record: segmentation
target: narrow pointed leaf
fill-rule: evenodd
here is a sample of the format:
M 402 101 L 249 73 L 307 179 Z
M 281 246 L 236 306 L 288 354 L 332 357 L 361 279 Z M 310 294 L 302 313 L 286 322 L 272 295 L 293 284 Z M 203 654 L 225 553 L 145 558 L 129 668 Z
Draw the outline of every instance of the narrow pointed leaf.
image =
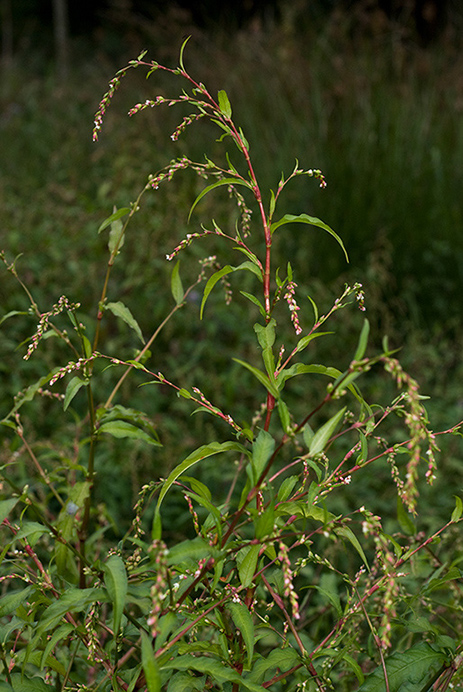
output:
M 223 443 L 215 442 L 202 446 L 193 452 L 176 467 L 172 471 L 166 479 L 160 492 L 157 507 L 157 513 L 164 498 L 173 483 L 190 468 L 201 460 L 222 452 L 232 451 L 249 455 L 249 451 L 239 444 L 239 443 L 228 441 Z
M 246 362 L 239 359 L 234 358 L 233 360 L 244 367 L 250 371 L 267 390 L 273 396 L 277 399 L 279 398 L 280 394 L 276 384 L 274 380 L 270 380 L 267 374 L 255 367 Z
M 334 231 L 326 224 L 316 217 L 313 217 L 306 214 L 295 215 L 287 214 L 278 221 L 271 225 L 271 232 L 273 233 L 279 227 L 288 223 L 303 223 L 321 228 L 334 237 L 342 249 L 346 258 L 347 262 L 349 262 L 348 254 L 342 241 L 338 234 Z
M 149 636 L 143 631 L 141 631 L 141 643 L 142 665 L 145 676 L 148 692 L 161 692 L 161 679 L 158 666 L 154 654 L 152 645 Z
M 253 481 L 256 484 L 259 478 L 271 456 L 275 448 L 275 440 L 267 431 L 261 430 L 253 444 L 252 449 L 252 457 Z
M 252 662 L 254 649 L 254 625 L 252 617 L 248 608 L 242 603 L 231 602 L 227 607 L 231 614 L 235 626 L 240 632 L 243 638 L 247 654 L 247 666 L 250 670 Z
M 174 299 L 177 305 L 179 305 L 183 302 L 184 292 L 182 282 L 179 274 L 180 264 L 179 260 L 175 265 L 172 272 L 171 277 L 171 291 Z
M 109 558 L 104 566 L 105 575 L 104 580 L 109 596 L 113 605 L 113 628 L 114 636 L 117 637 L 120 627 L 122 615 L 127 595 L 128 584 L 127 575 L 124 563 L 119 555 L 114 554 Z
M 251 545 L 246 554 L 239 565 L 238 569 L 240 581 L 243 587 L 247 588 L 251 585 L 256 570 L 260 549 L 260 545 Z
M 334 433 L 340 422 L 342 421 L 346 407 L 344 407 L 339 411 L 322 426 L 314 435 L 310 443 L 309 450 L 310 454 L 314 456 L 324 451 L 326 445 Z
M 129 327 L 135 331 L 142 343 L 144 343 L 143 335 L 139 326 L 136 320 L 133 316 L 129 308 L 120 301 L 116 302 L 111 302 L 106 305 L 105 308 L 110 311 L 116 316 L 123 320 Z
M 208 186 L 198 195 L 190 209 L 188 217 L 188 222 L 191 217 L 193 211 L 201 199 L 207 194 L 214 189 L 226 185 L 226 186 L 233 185 L 241 185 L 252 189 L 250 184 L 246 181 L 239 178 L 225 178 L 221 180 Z
M 70 381 L 66 389 L 65 396 L 63 404 L 63 410 L 67 410 L 71 402 L 81 388 L 88 385 L 88 381 L 84 380 L 78 376 L 74 376 Z
M 219 107 L 221 112 L 226 118 L 230 119 L 232 115 L 232 111 L 230 102 L 226 93 L 223 89 L 218 92 L 218 97 Z
M 115 212 L 105 219 L 98 229 L 98 233 L 100 233 L 106 228 L 114 222 L 121 218 L 130 212 L 130 208 L 121 208 Z
M 354 356 L 354 361 L 358 361 L 362 359 L 365 353 L 366 348 L 368 340 L 369 332 L 370 327 L 368 319 L 365 319 L 361 332 L 356 352 Z

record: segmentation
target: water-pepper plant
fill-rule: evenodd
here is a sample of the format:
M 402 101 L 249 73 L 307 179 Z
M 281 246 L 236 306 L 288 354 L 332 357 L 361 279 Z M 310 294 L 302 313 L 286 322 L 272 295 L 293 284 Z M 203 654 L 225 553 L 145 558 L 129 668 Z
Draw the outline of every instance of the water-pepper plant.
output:
M 45 366 L 41 377 L 20 391 L 2 421 L 0 613 L 1 692 L 76 690 L 147 692 L 325 690 L 374 692 L 445 690 L 462 679 L 461 540 L 458 533 L 463 507 L 460 497 L 446 525 L 430 528 L 420 501 L 420 486 L 434 482 L 441 439 L 458 433 L 461 423 L 441 432 L 432 430 L 417 382 L 404 371 L 385 338 L 381 352 L 369 355 L 369 322 L 365 317 L 351 354 L 335 330 L 347 312 L 366 309 L 362 284 L 347 285 L 325 310 L 303 292 L 281 242 L 276 256 L 275 239 L 296 231 L 302 243 L 316 243 L 320 233 L 331 236 L 333 250 L 348 255 L 340 236 L 320 219 L 307 213 L 279 213 L 280 199 L 295 177 L 329 195 L 322 171 L 297 164 L 269 190 L 261 190 L 247 137 L 236 123 L 229 98 L 223 89 L 216 95 L 189 74 L 184 63 L 185 42 L 176 69 L 147 60 L 144 52 L 115 75 L 99 106 L 92 135 L 97 142 L 110 103 L 123 77 L 134 69 L 145 70 L 156 92 L 156 76 L 163 73 L 182 86 L 176 96 L 154 95 L 130 109 L 130 117 L 150 108 L 154 119 L 161 108 L 189 109 L 171 136 L 175 141 L 206 120 L 213 129 L 213 154 L 198 162 L 183 154 L 149 177 L 135 203 L 113 210 L 97 231 L 108 240 L 108 260 L 92 319 L 71 296 L 62 296 L 50 307 L 39 306 L 21 274 L 20 263 L 2 252 L 3 264 L 27 298 L 29 307 L 3 315 L 3 329 L 20 314 L 34 324 L 32 336 L 21 345 L 25 366 L 34 358 Z M 123 268 L 125 250 L 136 238 L 136 214 L 145 199 L 188 169 L 198 176 L 201 189 L 185 213 L 190 232 L 178 235 L 164 261 L 172 267 L 170 286 L 153 274 L 159 296 L 168 290 L 172 306 L 147 338 L 111 280 L 115 265 Z M 219 291 L 241 308 L 237 349 L 230 363 L 228 409 L 220 387 L 209 393 L 209 379 L 192 385 L 159 368 L 158 342 L 163 329 L 181 324 L 186 306 L 197 305 L 195 320 L 215 323 Z M 101 481 L 100 460 L 121 446 L 150 449 L 152 472 L 141 485 L 126 533 L 118 536 L 96 498 Z M 217 424 L 206 439 L 188 439 L 188 454 L 171 460 L 162 478 L 155 462 L 167 430 L 175 429 L 178 399 L 193 413 L 207 413 Z M 130 396 L 141 384 L 171 402 L 160 417 L 134 407 Z M 210 211 L 217 188 L 224 188 L 230 197 L 230 217 L 196 222 L 203 205 Z M 105 324 L 117 322 L 134 336 L 129 348 L 113 351 Z M 370 400 L 371 370 L 384 373 L 377 381 L 395 384 L 390 402 Z M 316 346 L 327 337 L 338 344 L 339 362 L 318 363 Z M 393 501 L 387 517 L 377 513 L 377 496 L 385 487 Z M 41 434 L 33 420 L 42 405 L 53 422 Z M 52 367 L 41 354 L 51 342 L 63 344 Z M 185 264 L 195 276 L 185 288 Z M 210 242 L 221 252 L 207 254 Z

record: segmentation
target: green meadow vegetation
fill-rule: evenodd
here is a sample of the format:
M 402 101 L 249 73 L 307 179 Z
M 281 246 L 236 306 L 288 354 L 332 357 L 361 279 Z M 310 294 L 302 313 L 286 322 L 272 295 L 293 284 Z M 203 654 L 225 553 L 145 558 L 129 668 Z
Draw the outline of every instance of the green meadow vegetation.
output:
M 197 35 L 173 48 L 159 40 L 145 54 L 135 49 L 107 88 L 116 67 L 103 53 L 77 59 L 66 82 L 58 82 L 52 66 L 20 55 L 2 81 L 0 202 L 2 208 L 0 306 L 1 445 L 0 692 L 87 690 L 97 691 L 282 690 L 442 691 L 462 683 L 461 541 L 462 491 L 461 305 L 463 258 L 461 191 L 463 82 L 456 39 L 422 50 L 393 30 L 354 36 L 345 17 L 334 17 L 319 30 L 300 35 L 294 27 L 242 31 L 230 40 Z

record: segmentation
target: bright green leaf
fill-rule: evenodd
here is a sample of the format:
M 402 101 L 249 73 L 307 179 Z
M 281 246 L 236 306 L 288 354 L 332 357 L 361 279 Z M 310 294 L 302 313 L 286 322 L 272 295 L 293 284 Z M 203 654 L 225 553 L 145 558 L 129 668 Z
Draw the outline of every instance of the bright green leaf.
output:
M 314 456 L 320 453 L 325 449 L 326 445 L 334 433 L 339 424 L 343 419 L 346 407 L 344 407 L 339 411 L 322 426 L 314 435 L 310 443 L 309 453 Z
M 230 102 L 226 93 L 223 89 L 218 92 L 218 98 L 219 106 L 221 113 L 228 119 L 230 119 L 232 115 L 232 111 L 231 107 Z
M 366 350 L 368 339 L 370 327 L 368 319 L 365 318 L 363 326 L 361 332 L 356 352 L 353 360 L 357 361 L 361 360 L 364 356 Z
M 98 229 L 98 233 L 100 233 L 115 221 L 116 221 L 130 212 L 130 208 L 121 208 L 115 212 L 105 219 Z
M 184 292 L 182 283 L 179 272 L 180 266 L 180 261 L 177 261 L 172 271 L 171 278 L 171 291 L 174 299 L 177 305 L 179 305 L 183 302 Z
M 462 501 L 458 496 L 454 496 L 455 498 L 455 508 L 453 511 L 451 518 L 451 522 L 455 522 L 459 521 L 462 515 L 463 511 L 463 505 Z
M 253 482 L 256 483 L 273 453 L 275 448 L 275 440 L 267 431 L 261 430 L 254 442 L 252 448 L 252 458 L 251 462 L 253 471 Z
M 256 570 L 260 549 L 260 545 L 256 544 L 257 545 L 252 545 L 247 548 L 243 549 L 244 556 L 238 565 L 238 570 L 240 581 L 243 587 L 247 588 L 251 585 Z
M 7 518 L 10 513 L 18 502 L 18 498 L 11 498 L 11 499 L 0 501 L 0 525 L 2 524 L 5 518 Z
M 349 527 L 345 526 L 339 526 L 335 528 L 335 534 L 348 540 L 359 554 L 361 558 L 368 570 L 370 570 L 369 565 L 364 552 L 359 541 L 353 532 Z

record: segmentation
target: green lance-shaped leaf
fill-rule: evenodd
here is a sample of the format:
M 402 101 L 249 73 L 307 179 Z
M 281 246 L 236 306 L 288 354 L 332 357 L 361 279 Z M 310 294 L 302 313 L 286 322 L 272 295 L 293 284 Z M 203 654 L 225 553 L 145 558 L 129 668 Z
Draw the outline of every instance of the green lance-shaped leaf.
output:
M 176 305 L 180 305 L 183 301 L 184 293 L 183 287 L 179 272 L 180 266 L 180 261 L 177 261 L 173 269 L 171 276 L 171 291 L 174 299 L 176 303 Z
M 65 396 L 63 404 L 63 410 L 66 411 L 70 404 L 73 399 L 81 388 L 89 384 L 89 380 L 84 380 L 78 376 L 74 376 L 70 381 L 66 389 Z
M 231 105 L 227 95 L 223 89 L 218 92 L 218 101 L 220 110 L 227 119 L 231 119 L 232 113 Z
M 165 481 L 160 492 L 157 507 L 158 512 L 164 498 L 174 482 L 195 464 L 204 459 L 219 453 L 233 451 L 249 456 L 249 450 L 236 442 L 228 441 L 223 443 L 213 442 L 202 446 L 197 449 L 181 462 L 178 466 L 174 468 Z
M 186 540 L 176 544 L 169 550 L 167 559 L 168 565 L 178 565 L 186 561 L 191 561 L 197 563 L 204 558 L 209 557 L 214 552 L 216 552 L 207 541 L 200 537 L 197 537 L 191 540 Z
M 454 496 L 455 498 L 455 508 L 452 513 L 451 520 L 452 522 L 456 522 L 459 521 L 462 515 L 463 511 L 463 504 L 462 500 L 458 496 Z
M 134 438 L 155 446 L 163 446 L 160 442 L 149 435 L 141 429 L 125 421 L 119 420 L 115 420 L 102 424 L 98 430 L 98 434 L 106 433 L 118 438 Z
M 260 545 L 256 544 L 244 549 L 245 554 L 238 565 L 238 571 L 241 584 L 245 589 L 251 585 L 256 570 L 260 549 Z M 237 561 L 238 563 L 238 556 Z
M 52 603 L 44 612 L 39 622 L 34 639 L 30 642 L 34 650 L 34 642 L 39 639 L 47 631 L 55 627 L 66 613 L 76 611 L 74 612 L 85 610 L 89 604 L 99 601 L 107 602 L 107 596 L 104 589 L 95 587 L 84 589 L 70 587 L 60 598 L 59 600 Z
M 161 692 L 161 679 L 158 666 L 154 654 L 152 645 L 149 636 L 142 629 L 141 634 L 141 643 L 142 665 L 145 676 L 148 692 Z
M 339 411 L 322 426 L 313 436 L 310 443 L 309 450 L 310 454 L 314 456 L 322 452 L 325 448 L 327 443 L 334 433 L 339 424 L 342 421 L 346 408 L 345 406 Z
M 363 326 L 361 332 L 356 352 L 354 356 L 354 361 L 358 361 L 362 359 L 365 353 L 367 345 L 370 327 L 368 319 L 365 318 Z
M 31 679 L 24 673 L 11 673 L 11 680 L 13 687 L 7 686 L 3 683 L 4 687 L 0 688 L 0 692 L 4 690 L 11 690 L 14 692 L 52 692 L 53 688 L 35 675 Z
M 7 615 L 13 614 L 15 610 L 26 602 L 34 588 L 31 586 L 26 587 L 26 588 L 3 595 L 0 599 L 0 619 Z
M 336 534 L 337 535 L 346 539 L 349 541 L 358 553 L 368 570 L 370 571 L 369 565 L 364 552 L 359 541 L 353 532 L 349 527 L 345 526 L 339 526 L 334 529 Z
M 0 502 L 0 526 L 6 517 L 7 518 L 10 513 L 18 502 L 18 498 L 10 498 L 12 499 L 5 500 Z
M 144 339 L 140 328 L 136 320 L 133 316 L 129 308 L 120 301 L 116 302 L 110 302 L 105 305 L 105 309 L 109 310 L 116 316 L 123 320 L 130 328 L 134 330 L 141 341 L 144 345 Z
M 300 658 L 296 650 L 290 647 L 284 648 L 278 648 L 280 647 L 272 649 L 266 658 L 261 658 L 254 662 L 252 671 L 248 677 L 254 681 L 260 682 L 269 671 L 277 668 L 281 671 L 288 670 L 299 663 L 300 663 Z
M 280 394 L 279 390 L 274 380 L 270 379 L 268 375 L 262 371 L 246 362 L 239 359 L 234 358 L 233 360 L 247 369 L 251 372 L 262 385 L 266 388 L 269 393 L 277 399 L 279 398 Z
M 100 233 L 114 222 L 118 220 L 130 212 L 130 208 L 122 208 L 117 210 L 103 221 L 98 230 L 98 233 Z
M 113 605 L 113 627 L 114 637 L 117 637 L 120 628 L 121 620 L 126 599 L 128 587 L 127 575 L 124 563 L 119 555 L 114 554 L 109 558 L 104 566 L 104 581 L 110 598 Z
M 209 295 L 216 284 L 216 283 L 226 275 L 233 272 L 243 270 L 247 270 L 257 275 L 260 280 L 262 278 L 260 269 L 251 261 L 246 261 L 236 267 L 229 265 L 224 266 L 223 268 L 213 274 L 209 279 L 206 284 L 200 309 L 200 319 L 202 319 L 205 304 Z
M 294 215 L 290 214 L 286 214 L 278 221 L 272 224 L 270 229 L 272 234 L 279 227 L 288 223 L 303 223 L 321 228 L 334 237 L 342 249 L 346 258 L 346 261 L 349 262 L 349 258 L 344 245 L 339 235 L 326 224 L 316 217 L 313 217 L 306 214 Z
M 266 465 L 274 451 L 275 447 L 275 440 L 267 431 L 261 430 L 258 435 L 253 444 L 252 449 L 251 467 L 252 469 L 252 482 L 255 484 L 258 480 Z
M 386 659 L 385 664 L 390 692 L 426 692 L 441 673 L 446 663 L 446 655 L 426 643 L 422 643 L 402 653 L 396 653 Z M 367 677 L 358 692 L 384 692 L 386 688 L 384 670 L 381 664 L 374 672 Z
M 65 623 L 56 629 L 55 631 L 48 641 L 42 655 L 40 664 L 40 668 L 42 671 L 47 663 L 47 659 L 59 641 L 66 639 L 69 634 L 75 630 L 75 625 L 69 623 Z
M 188 217 L 188 222 L 190 219 L 193 211 L 201 199 L 207 194 L 214 189 L 222 186 L 237 185 L 241 185 L 246 187 L 252 190 L 252 186 L 246 181 L 242 179 L 233 177 L 231 178 L 225 178 L 206 187 L 197 197 L 193 203 L 190 209 Z
M 247 651 L 247 666 L 250 670 L 252 662 L 254 647 L 254 625 L 253 620 L 248 608 L 242 603 L 230 602 L 227 607 L 231 614 L 234 624 L 241 634 Z

